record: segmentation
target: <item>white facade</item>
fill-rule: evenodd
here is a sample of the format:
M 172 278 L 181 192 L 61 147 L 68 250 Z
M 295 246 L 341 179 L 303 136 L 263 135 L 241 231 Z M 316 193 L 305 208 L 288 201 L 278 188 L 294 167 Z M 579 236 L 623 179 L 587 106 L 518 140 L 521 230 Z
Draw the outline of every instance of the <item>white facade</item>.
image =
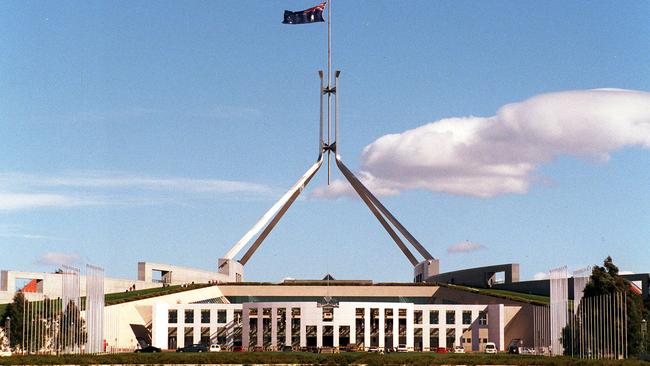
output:
M 462 346 L 468 350 L 479 351 L 485 342 L 494 342 L 499 350 L 504 350 L 504 305 L 462 305 L 397 303 L 383 302 L 341 302 L 338 307 L 319 306 L 316 302 L 257 302 L 240 304 L 157 304 L 153 305 L 152 330 L 152 345 L 165 349 L 182 347 L 191 343 L 219 343 L 226 347 L 241 346 L 245 349 L 260 347 L 266 350 L 274 350 L 285 345 L 296 347 L 345 347 L 352 344 L 363 350 L 371 346 L 392 348 L 404 343 L 409 349 L 428 351 L 441 347 Z

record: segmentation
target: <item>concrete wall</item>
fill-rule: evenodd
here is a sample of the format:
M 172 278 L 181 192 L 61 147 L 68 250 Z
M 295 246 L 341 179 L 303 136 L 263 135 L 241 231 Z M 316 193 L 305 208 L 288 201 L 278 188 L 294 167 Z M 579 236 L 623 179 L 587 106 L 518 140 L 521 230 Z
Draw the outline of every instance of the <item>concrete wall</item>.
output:
M 513 283 L 496 284 L 492 286 L 492 288 L 545 296 L 550 296 L 550 283 L 548 279 L 536 280 L 524 281 Z M 650 274 L 646 273 L 638 273 L 640 274 L 620 275 L 624 278 L 632 282 L 640 282 L 641 284 L 642 297 L 647 300 L 650 296 Z M 568 277 L 568 289 L 569 299 L 573 299 L 574 285 L 573 277 Z
M 162 305 L 168 306 L 186 304 L 203 300 L 221 297 L 222 295 L 217 286 L 212 286 L 203 288 L 176 293 L 162 296 L 129 302 L 105 307 L 104 320 L 105 333 L 104 335 L 109 347 L 116 350 L 131 350 L 135 348 L 138 343 L 131 327 L 132 324 L 139 325 L 152 328 L 152 342 L 156 337 L 160 333 L 159 328 L 154 329 L 153 319 L 157 320 L 166 319 L 166 315 L 163 317 L 160 310 Z M 158 306 L 159 311 L 154 311 L 154 305 Z
M 462 285 L 483 288 L 488 288 L 495 285 L 495 273 L 504 272 L 504 283 L 509 284 L 519 282 L 519 264 L 514 263 L 506 264 L 473 268 L 466 269 L 438 274 L 427 278 L 426 282 Z
M 243 275 L 243 267 L 237 262 L 229 260 L 220 260 L 217 272 L 165 264 L 146 262 L 138 262 L 138 280 L 146 282 L 153 282 L 153 271 L 160 271 L 163 273 L 161 282 L 172 285 L 192 283 L 206 283 L 213 282 L 217 283 L 232 282 L 241 282 Z
M 38 286 L 41 292 L 33 293 L 25 293 L 27 300 L 38 300 L 46 296 L 50 298 L 62 297 L 63 285 L 63 275 L 55 273 L 10 271 L 4 270 L 0 272 L 0 303 L 10 303 L 18 290 L 16 284 L 16 279 L 35 279 L 43 282 Z M 123 292 L 135 285 L 136 290 L 144 289 L 162 287 L 162 284 L 124 279 L 104 278 L 105 294 Z M 86 276 L 79 276 L 81 297 L 86 295 Z
M 242 309 L 242 345 L 247 349 L 251 343 L 258 345 L 264 345 L 264 332 L 263 319 L 270 319 L 270 349 L 276 349 L 282 344 L 292 344 L 291 325 L 292 309 L 300 308 L 300 347 L 307 347 L 307 327 L 316 327 L 316 347 L 322 347 L 324 327 L 333 326 L 333 347 L 340 346 L 339 330 L 342 325 L 350 328 L 350 344 L 361 344 L 366 348 L 371 346 L 371 311 L 375 308 L 378 312 L 378 348 L 387 347 L 385 335 L 385 314 L 387 308 L 393 312 L 392 347 L 396 347 L 400 342 L 399 326 L 400 310 L 405 312 L 406 337 L 405 341 L 407 348 L 414 349 L 415 329 L 421 330 L 424 351 L 434 350 L 439 347 L 451 347 L 463 344 L 463 338 L 467 336 L 471 337 L 470 345 L 479 351 L 479 337 L 487 337 L 488 341 L 495 342 L 501 350 L 504 346 L 504 306 L 499 304 L 495 305 L 417 305 L 410 303 L 366 302 L 341 302 L 338 307 L 333 307 L 333 315 L 331 319 L 323 319 L 323 309 L 315 302 L 259 302 L 239 304 L 155 304 L 153 310 L 153 331 L 152 338 L 156 347 L 167 348 L 167 338 L 169 330 L 175 328 L 177 336 L 177 347 L 186 346 L 184 338 L 185 330 L 190 330 L 193 343 L 200 343 L 201 328 L 209 327 L 211 336 L 231 322 L 233 312 L 238 309 Z M 201 323 L 200 313 L 203 308 L 214 314 L 218 310 L 227 310 L 226 323 L 219 324 L 212 315 L 209 323 Z M 363 309 L 364 334 L 362 339 L 357 339 L 356 321 L 357 317 L 356 309 Z M 174 310 L 178 313 L 177 323 L 168 324 L 168 310 Z M 479 313 L 488 311 L 488 324 L 482 325 L 478 324 Z M 254 342 L 250 338 L 250 324 L 252 319 L 258 328 Z M 454 329 L 454 344 L 446 344 L 447 329 Z M 438 331 L 439 337 L 437 344 L 430 344 L 430 334 L 434 329 Z M 194 315 L 193 323 L 186 323 L 183 314 L 187 311 L 192 311 Z M 284 338 L 278 337 L 278 321 L 285 325 Z M 433 324 L 429 316 L 432 311 L 437 311 L 439 315 L 437 323 Z M 450 323 L 446 322 L 446 311 L 454 312 L 454 320 Z M 471 312 L 470 322 L 463 323 L 463 311 Z M 421 321 L 416 324 L 414 317 L 414 311 L 422 311 Z M 278 309 L 284 309 L 285 318 L 278 319 Z M 256 310 L 256 315 L 251 315 L 251 309 Z M 468 333 L 467 329 L 477 329 Z

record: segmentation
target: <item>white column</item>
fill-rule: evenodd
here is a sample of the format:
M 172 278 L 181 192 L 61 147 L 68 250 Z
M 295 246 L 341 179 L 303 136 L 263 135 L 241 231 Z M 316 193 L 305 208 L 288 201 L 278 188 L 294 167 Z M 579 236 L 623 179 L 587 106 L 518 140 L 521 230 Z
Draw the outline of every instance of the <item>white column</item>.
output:
M 352 314 L 351 318 L 352 320 L 350 326 L 350 344 L 356 344 L 356 307 L 355 307 L 353 308 L 352 309 Z
M 371 326 L 370 319 L 370 308 L 366 307 L 364 311 L 364 347 L 368 348 L 370 345 L 370 330 Z
M 271 346 L 275 349 L 277 349 L 277 333 L 278 329 L 277 324 L 277 307 L 272 307 L 271 310 Z
M 262 347 L 264 346 L 263 339 L 263 331 L 264 333 L 263 326 L 263 317 L 264 319 L 263 312 L 264 308 L 262 307 L 258 307 L 257 310 L 257 346 L 261 346 Z
M 247 307 L 243 306 L 242 309 L 242 346 L 247 350 L 250 346 L 250 315 L 249 317 L 250 309 Z
M 235 326 L 234 321 L 234 309 L 227 309 L 226 312 L 226 323 L 229 324 L 225 327 L 226 331 L 226 345 L 221 345 L 222 347 L 225 346 L 231 346 L 233 345 L 229 343 L 232 339 L 234 343 L 233 336 L 233 331 Z M 230 325 L 232 326 L 227 326 Z
M 431 347 L 430 342 L 430 309 L 423 309 L 422 312 L 423 316 L 422 317 L 422 321 L 423 325 L 422 330 L 423 344 L 422 346 L 423 350 L 430 350 Z
M 398 347 L 399 343 L 399 309 L 397 308 L 393 308 L 393 312 L 394 316 L 393 321 L 393 347 Z
M 168 349 L 168 328 L 169 330 L 168 317 L 169 305 L 161 302 L 153 305 L 152 310 L 152 345 L 159 348 L 164 349 Z
M 285 308 L 285 345 L 292 346 L 292 322 L 291 307 L 287 307 L 289 308 Z
M 333 347 L 338 347 L 339 345 L 339 327 L 338 322 L 335 322 L 332 324 L 333 328 Z
M 317 331 L 317 335 L 316 333 L 317 341 L 317 347 L 320 348 L 322 347 L 323 328 L 323 325 L 319 324 L 316 325 Z
M 306 315 L 305 311 L 306 310 L 301 307 L 300 314 L 301 312 L 300 331 L 300 347 L 306 347 Z
M 378 332 L 379 338 L 379 342 L 378 344 L 380 349 L 384 348 L 385 346 L 385 308 L 379 308 L 379 327 Z
M 407 347 L 412 348 L 414 347 L 414 314 L 412 306 L 407 308 L 406 317 L 406 343 Z

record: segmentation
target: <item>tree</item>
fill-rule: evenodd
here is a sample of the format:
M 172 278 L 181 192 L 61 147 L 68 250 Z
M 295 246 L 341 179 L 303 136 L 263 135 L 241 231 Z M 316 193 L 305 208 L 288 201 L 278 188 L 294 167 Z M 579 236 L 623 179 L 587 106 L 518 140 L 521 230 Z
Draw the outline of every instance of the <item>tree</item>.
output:
M 641 327 L 644 314 L 649 314 L 647 309 L 640 296 L 631 291 L 629 281 L 619 275 L 619 269 L 613 262 L 610 255 L 604 261 L 602 267 L 594 265 L 589 281 L 584 289 L 584 298 L 620 293 L 626 293 L 627 325 L 627 341 L 628 339 L 627 351 L 629 355 L 636 355 L 643 351 L 643 335 Z M 576 332 L 572 332 L 571 325 L 568 325 L 563 331 L 563 342 L 565 346 L 565 353 L 570 354 L 579 352 L 575 346 L 581 343 L 574 339 L 570 336 L 573 334 L 575 339 Z
M 58 321 L 58 348 L 64 350 L 80 346 L 86 343 L 87 335 L 85 324 L 85 320 L 81 316 L 80 310 L 76 303 L 72 301 L 70 301 L 61 314 Z
M 10 347 L 15 348 L 23 343 L 23 322 L 25 299 L 23 292 L 17 292 L 14 297 L 12 302 L 5 309 L 5 311 L 1 318 L 0 323 L 6 333 L 7 331 L 5 327 L 7 323 L 7 318 L 11 319 L 9 336 L 10 340 Z

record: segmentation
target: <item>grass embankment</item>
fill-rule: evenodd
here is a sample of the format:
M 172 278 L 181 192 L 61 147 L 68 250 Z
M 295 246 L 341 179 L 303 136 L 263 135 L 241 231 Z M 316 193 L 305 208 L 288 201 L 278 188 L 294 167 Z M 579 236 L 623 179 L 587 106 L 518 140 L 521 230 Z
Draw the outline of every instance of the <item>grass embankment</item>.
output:
M 548 305 L 550 302 L 549 297 L 545 296 L 524 293 L 506 290 L 494 289 L 486 289 L 470 287 L 461 285 L 445 284 L 437 284 L 440 286 L 469 292 L 483 295 L 496 297 L 516 301 L 537 305 Z
M 180 285 L 164 287 L 146 289 L 127 292 L 115 293 L 105 295 L 105 305 L 112 305 L 160 296 L 207 287 L 212 286 L 211 284 L 192 284 L 183 286 Z
M 648 366 L 650 363 L 637 360 L 610 361 L 606 360 L 586 360 L 564 357 L 524 356 L 503 354 L 497 355 L 473 354 L 449 354 L 413 353 L 381 355 L 355 352 L 335 354 L 320 354 L 296 352 L 292 353 L 257 353 L 253 352 L 237 353 L 171 353 L 145 354 L 80 355 L 48 356 L 16 356 L 4 358 L 0 358 L 0 365 L 60 365 L 125 364 L 282 364 L 345 365 L 349 364 L 362 365 L 481 365 L 547 365 L 588 366 L 592 365 L 629 366 Z

